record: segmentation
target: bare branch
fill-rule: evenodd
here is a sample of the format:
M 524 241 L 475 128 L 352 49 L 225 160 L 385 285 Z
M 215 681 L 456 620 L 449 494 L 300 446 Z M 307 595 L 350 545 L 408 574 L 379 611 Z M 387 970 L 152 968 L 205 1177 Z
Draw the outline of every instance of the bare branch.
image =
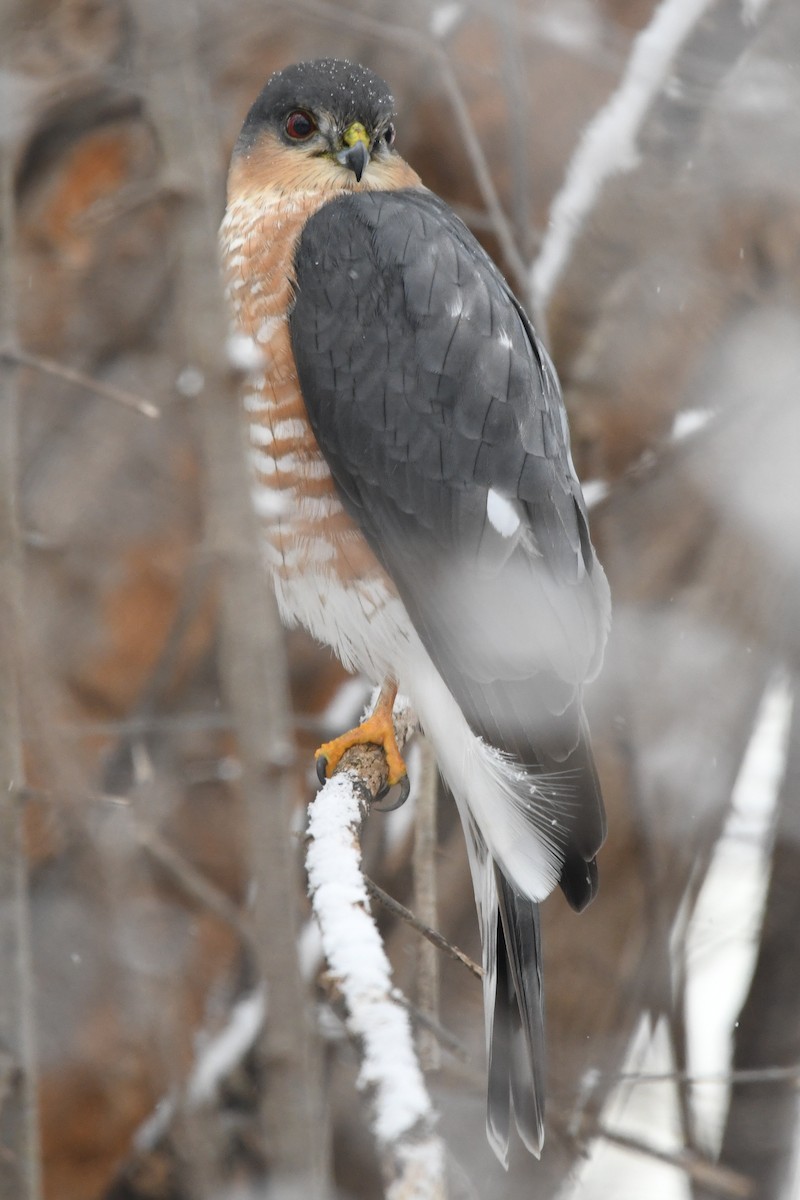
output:
M 622 1148 L 627 1149 L 677 1168 L 687 1174 L 693 1181 L 719 1196 L 739 1200 L 751 1200 L 755 1195 L 755 1186 L 752 1180 L 736 1172 L 726 1169 L 699 1156 L 685 1151 L 672 1152 L 664 1150 L 642 1140 L 601 1126 L 596 1132 L 607 1141 Z
M 427 1031 L 434 1037 L 439 1045 L 443 1047 L 459 1059 L 461 1063 L 468 1064 L 473 1060 L 469 1050 L 463 1042 L 447 1029 L 431 1014 L 412 1003 L 395 988 L 392 993 L 392 999 L 408 1011 L 414 1023 Z M 484 1078 L 480 1076 L 481 1084 Z
M 440 933 L 417 918 L 414 913 L 384 891 L 370 877 L 364 876 L 365 884 L 371 896 L 390 912 L 411 926 L 437 948 L 465 966 L 477 979 L 482 979 L 484 973 L 482 968 L 463 952 L 451 943 Z
M 34 369 L 85 389 L 102 398 L 132 409 L 149 418 L 158 418 L 161 414 L 157 406 L 113 385 L 96 380 L 76 369 L 19 349 L 2 348 L 0 352 L 0 360 L 12 365 Z
M 17 796 L 22 800 L 47 801 L 59 796 L 84 803 L 116 806 L 127 810 L 135 839 L 150 858 L 165 870 L 186 895 L 211 912 L 233 928 L 243 942 L 252 947 L 253 933 L 246 916 L 233 901 L 157 831 L 136 816 L 130 797 L 89 791 L 71 792 L 60 787 L 57 791 L 26 786 L 17 789 Z
M 524 285 L 528 272 L 527 266 L 519 251 L 512 227 L 503 209 L 483 148 L 477 135 L 461 88 L 445 50 L 436 40 L 405 26 L 395 25 L 328 3 L 324 0 L 297 0 L 292 10 L 307 12 L 335 24 L 337 28 L 346 27 L 381 41 L 389 39 L 395 46 L 403 46 L 421 56 L 434 59 L 439 78 L 452 109 L 472 169 L 491 221 L 491 230 L 495 234 L 510 271 L 515 275 L 520 286 Z
M 623 78 L 615 92 L 586 128 L 568 169 L 563 186 L 552 203 L 547 232 L 530 274 L 530 289 L 534 310 L 540 320 L 569 259 L 575 239 L 583 223 L 595 204 L 605 181 L 615 173 L 629 170 L 636 162 L 636 140 L 642 124 L 654 100 L 666 82 L 676 55 L 713 0 L 662 0 L 650 23 L 636 38 Z
M 185 893 L 233 928 L 242 940 L 252 947 L 253 939 L 252 931 L 236 904 L 232 902 L 226 894 L 199 871 L 177 850 L 172 846 L 155 830 L 146 826 L 142 821 L 134 820 L 135 831 L 138 842 L 152 860 L 164 868 Z
M 661 1082 L 673 1084 L 682 1080 L 694 1085 L 718 1085 L 727 1087 L 734 1083 L 739 1085 L 788 1082 L 800 1085 L 800 1063 L 794 1065 L 785 1067 L 777 1066 L 747 1069 L 734 1069 L 722 1072 L 702 1074 L 678 1071 L 668 1072 L 630 1072 L 614 1073 L 613 1080 L 632 1085 L 646 1084 Z

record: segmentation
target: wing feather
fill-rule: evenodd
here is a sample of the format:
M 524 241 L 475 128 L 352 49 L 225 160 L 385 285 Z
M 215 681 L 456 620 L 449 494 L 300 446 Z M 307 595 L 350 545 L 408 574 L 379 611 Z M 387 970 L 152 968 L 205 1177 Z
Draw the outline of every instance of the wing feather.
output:
M 608 586 L 592 549 L 581 491 L 573 470 L 561 397 L 554 370 L 505 280 L 463 224 L 437 197 L 422 188 L 400 192 L 344 194 L 321 207 L 304 228 L 295 258 L 296 292 L 290 327 L 299 380 L 312 426 L 346 504 L 397 587 L 429 655 L 476 733 L 527 767 L 571 777 L 572 801 L 564 818 L 565 892 L 577 908 L 588 901 L 595 885 L 585 869 L 604 834 L 603 810 L 582 716 L 581 687 L 598 669 L 608 625 Z M 486 521 L 489 489 L 515 504 L 521 521 L 511 537 Z

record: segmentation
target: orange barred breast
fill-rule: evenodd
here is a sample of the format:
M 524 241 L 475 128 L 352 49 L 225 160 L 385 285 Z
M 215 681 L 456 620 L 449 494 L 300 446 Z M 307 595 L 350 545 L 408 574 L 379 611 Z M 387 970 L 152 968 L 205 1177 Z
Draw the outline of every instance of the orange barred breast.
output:
M 292 298 L 294 251 L 304 223 L 329 196 L 319 191 L 260 189 L 231 198 L 221 232 L 227 295 L 241 333 L 247 336 L 252 359 L 261 362 L 249 375 L 243 401 L 248 427 L 255 507 L 264 525 L 268 563 L 275 574 L 287 579 L 311 570 L 336 576 L 342 583 L 380 579 L 394 595 L 394 589 L 358 528 L 342 507 L 330 472 L 309 423 L 296 372 L 287 316 Z

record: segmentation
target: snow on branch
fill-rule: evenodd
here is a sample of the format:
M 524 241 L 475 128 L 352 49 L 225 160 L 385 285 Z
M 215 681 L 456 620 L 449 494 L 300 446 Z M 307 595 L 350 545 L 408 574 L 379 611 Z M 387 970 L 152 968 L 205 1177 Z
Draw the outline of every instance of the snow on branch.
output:
M 181 1090 L 175 1089 L 160 1099 L 152 1114 L 146 1118 L 134 1135 L 133 1144 L 136 1150 L 142 1153 L 152 1150 L 166 1134 L 179 1109 L 184 1106 L 189 1109 L 212 1104 L 223 1083 L 243 1061 L 254 1045 L 264 1023 L 266 1012 L 266 997 L 264 989 L 260 987 L 240 998 L 234 1005 L 226 1025 L 203 1044 L 186 1083 Z
M 584 221 L 596 202 L 605 181 L 614 174 L 632 169 L 637 163 L 636 139 L 649 108 L 666 83 L 674 61 L 683 43 L 714 0 L 662 0 L 649 25 L 637 36 L 622 80 L 615 92 L 586 128 L 569 166 L 564 184 L 552 203 L 548 227 L 540 252 L 531 269 L 530 282 L 535 311 L 542 312 L 546 307 L 569 259 L 574 241 Z
M 414 1047 L 409 1015 L 394 998 L 390 966 L 377 927 L 370 913 L 367 889 L 361 867 L 360 830 L 386 778 L 385 758 L 380 747 L 368 746 L 351 749 L 310 806 L 306 863 L 312 907 L 321 932 L 324 953 L 336 988 L 344 1003 L 348 1033 L 357 1041 L 361 1056 L 359 1086 L 370 1094 L 373 1132 L 379 1145 L 386 1184 L 386 1200 L 444 1200 L 444 1146 L 434 1131 L 435 1116 Z M 409 709 L 398 702 L 394 714 L 399 746 L 411 735 L 415 722 Z

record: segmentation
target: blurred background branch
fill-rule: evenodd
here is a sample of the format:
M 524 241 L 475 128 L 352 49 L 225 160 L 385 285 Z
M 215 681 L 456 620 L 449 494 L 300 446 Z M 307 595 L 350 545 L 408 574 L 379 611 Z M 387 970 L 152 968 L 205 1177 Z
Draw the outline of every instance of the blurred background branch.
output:
M 23 850 L 20 799 L 24 778 L 20 693 L 24 641 L 21 551 L 18 517 L 19 441 L 18 429 L 19 411 L 16 378 L 9 356 L 18 348 L 14 278 L 16 227 L 14 193 L 14 143 L 9 129 L 0 128 L 0 961 L 4 985 L 0 989 L 0 1195 L 17 1196 L 21 1200 L 39 1200 L 41 1189 L 37 1102 L 37 1068 L 32 1007 L 33 990 L 27 865 Z M 8 100 L 6 81 L 0 84 L 0 103 Z M 0 71 L 9 70 L 3 55 Z

